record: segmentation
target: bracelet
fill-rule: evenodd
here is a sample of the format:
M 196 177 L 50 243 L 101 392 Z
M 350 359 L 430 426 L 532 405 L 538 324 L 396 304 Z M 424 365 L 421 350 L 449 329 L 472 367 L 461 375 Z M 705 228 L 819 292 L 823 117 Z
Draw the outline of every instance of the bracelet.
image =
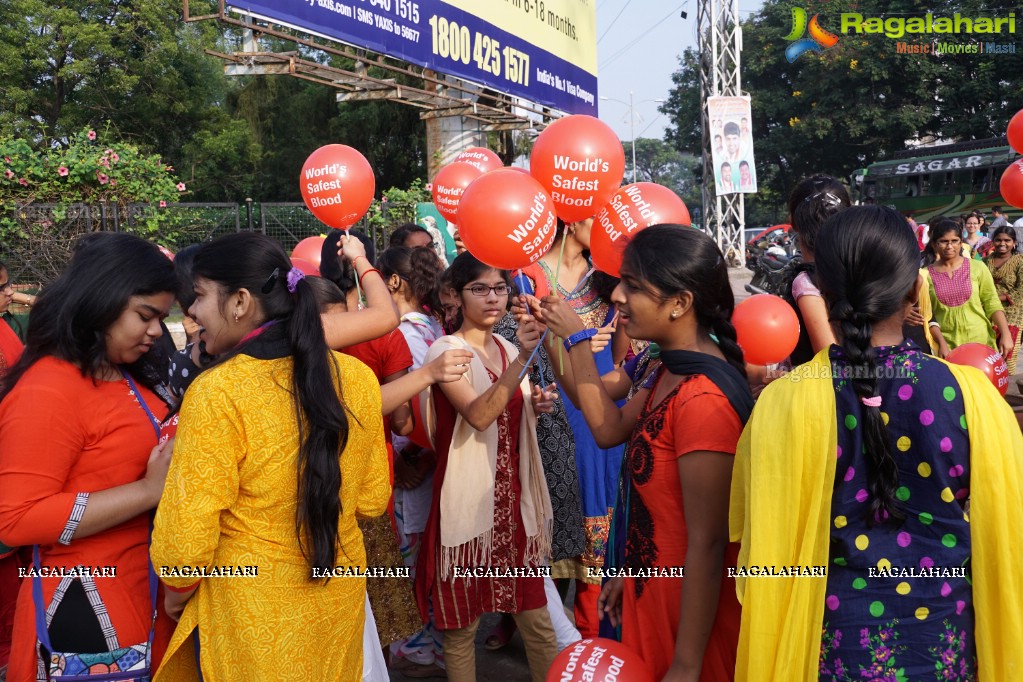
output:
M 518 354 L 516 357 L 516 361 L 523 367 L 527 367 L 529 366 L 526 362 L 522 361 Z
M 382 273 L 378 269 L 374 268 L 370 268 L 365 271 L 359 276 L 359 281 L 361 285 L 362 281 L 366 274 L 373 272 L 377 273 L 382 279 Z
M 361 255 L 353 259 L 352 264 L 354 268 L 356 262 L 361 258 L 366 259 L 368 262 L 368 258 L 365 256 Z
M 570 350 L 574 346 L 597 335 L 598 334 L 598 330 L 594 328 L 588 328 L 575 333 L 571 335 L 562 342 L 566 350 Z

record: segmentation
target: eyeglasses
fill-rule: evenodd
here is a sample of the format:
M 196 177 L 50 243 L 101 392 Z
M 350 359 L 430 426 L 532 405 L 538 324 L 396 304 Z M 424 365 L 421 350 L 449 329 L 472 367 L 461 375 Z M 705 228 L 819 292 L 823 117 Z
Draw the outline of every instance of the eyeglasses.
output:
M 463 291 L 470 291 L 474 296 L 481 297 L 487 296 L 491 291 L 498 296 L 504 296 L 510 294 L 511 288 L 506 284 L 502 283 L 494 286 L 489 286 L 481 284 L 475 284 L 471 286 L 463 288 Z

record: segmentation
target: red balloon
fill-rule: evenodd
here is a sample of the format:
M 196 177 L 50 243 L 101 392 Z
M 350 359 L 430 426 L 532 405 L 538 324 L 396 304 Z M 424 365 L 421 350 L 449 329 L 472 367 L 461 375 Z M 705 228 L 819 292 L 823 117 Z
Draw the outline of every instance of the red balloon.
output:
M 1017 208 L 1023 208 L 1023 158 L 1016 161 L 1006 168 L 1001 177 L 1000 184 L 1000 192 L 1003 198 L 1011 205 Z
M 292 259 L 299 259 L 309 264 L 318 271 L 321 260 L 321 254 L 322 246 L 325 241 L 325 237 L 320 236 L 304 238 L 295 246 L 291 254 Z
M 322 222 L 332 228 L 346 229 L 360 220 L 369 208 L 373 200 L 375 189 L 375 180 L 371 166 L 364 156 L 354 148 L 344 145 L 332 144 L 318 148 L 307 158 L 300 175 L 300 191 L 309 210 Z
M 300 270 L 304 274 L 308 276 L 319 276 L 320 274 L 319 268 L 303 258 L 293 257 L 291 259 L 292 266 Z
M 556 218 L 551 197 L 533 177 L 510 169 L 501 169 L 483 174 L 466 189 L 460 202 L 456 222 L 462 242 L 475 257 L 494 268 L 511 270 L 521 268 L 539 259 L 552 246 L 556 233 Z
M 653 682 L 653 677 L 645 661 L 634 651 L 623 644 L 612 640 L 601 638 L 581 640 L 570 645 L 559 653 L 554 660 L 546 676 L 546 682 Z
M 758 294 L 750 297 L 738 304 L 733 311 L 732 322 L 736 331 L 738 343 L 742 349 L 747 362 L 757 365 L 766 365 L 780 362 L 790 355 L 795 348 L 798 341 L 800 328 L 797 315 L 792 307 L 780 297 L 767 294 Z
M 466 163 L 475 167 L 482 172 L 486 172 L 504 167 L 502 160 L 495 152 L 483 147 L 470 147 L 465 150 L 456 156 L 453 163 Z
M 466 188 L 483 173 L 477 166 L 468 163 L 456 162 L 447 165 L 440 169 L 433 180 L 431 190 L 432 197 L 439 213 L 449 222 L 456 222 L 459 202 Z
M 1007 129 L 1007 135 L 1010 146 L 1018 153 L 1023 153 L 1023 110 L 1019 110 L 1010 120 Z
M 591 229 L 590 248 L 594 268 L 619 278 L 624 249 L 635 234 L 652 225 L 667 223 L 690 225 L 691 219 L 687 208 L 684 203 L 671 189 L 655 183 L 641 182 L 621 187 L 596 215 Z
M 954 348 L 947 357 L 947 361 L 957 364 L 974 367 L 982 371 L 1002 395 L 1006 395 L 1009 385 L 1009 377 L 1007 363 L 999 352 L 981 343 L 967 343 Z
M 612 129 L 600 120 L 587 115 L 571 115 L 553 122 L 536 138 L 530 157 L 531 174 L 550 192 L 559 217 L 568 224 L 594 216 L 620 186 L 624 175 L 625 161 L 624 147 Z

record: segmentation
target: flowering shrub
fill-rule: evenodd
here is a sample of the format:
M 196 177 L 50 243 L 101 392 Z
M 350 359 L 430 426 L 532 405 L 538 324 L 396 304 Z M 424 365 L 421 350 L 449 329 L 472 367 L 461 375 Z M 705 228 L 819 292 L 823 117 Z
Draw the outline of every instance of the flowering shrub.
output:
M 58 273 L 69 256 L 71 247 L 78 235 L 99 229 L 98 217 L 104 209 L 110 215 L 128 215 L 128 205 L 148 204 L 152 210 L 134 210 L 132 221 L 122 221 L 122 227 L 151 239 L 159 229 L 164 233 L 176 217 L 158 209 L 179 200 L 187 187 L 174 176 L 172 167 L 163 163 L 159 156 L 145 154 L 133 145 L 107 140 L 108 135 L 88 128 L 73 136 L 67 146 L 36 149 L 23 138 L 0 138 L 0 246 L 6 258 L 20 264 L 31 263 L 29 276 L 35 281 L 46 281 Z
M 145 154 L 132 145 L 119 142 L 104 142 L 95 130 L 85 130 L 72 137 L 67 146 L 36 150 L 24 139 L 0 139 L 0 153 L 3 157 L 3 172 L 0 178 L 0 205 L 9 211 L 12 204 L 23 205 L 40 202 L 66 204 L 104 201 L 121 204 L 144 202 L 175 201 L 187 188 L 173 176 L 173 167 L 163 164 L 159 156 Z

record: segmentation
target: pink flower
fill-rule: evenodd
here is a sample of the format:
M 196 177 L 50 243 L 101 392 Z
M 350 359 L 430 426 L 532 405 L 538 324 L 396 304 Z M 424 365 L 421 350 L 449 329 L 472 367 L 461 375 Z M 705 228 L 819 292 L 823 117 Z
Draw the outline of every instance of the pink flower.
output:
M 14 173 L 9 169 L 6 169 L 4 173 L 5 177 L 9 179 L 14 177 Z
M 18 181 L 20 185 L 25 186 L 27 186 L 28 182 L 26 178 L 20 178 Z
M 96 132 L 93 130 L 89 130 L 87 134 L 87 139 L 91 141 L 95 140 L 97 136 Z
M 112 153 L 110 156 L 110 160 L 114 163 L 118 163 L 119 161 L 119 155 L 116 153 Z
M 107 184 L 107 183 L 109 179 L 107 175 L 103 173 L 98 172 L 97 175 L 97 180 L 98 180 L 100 184 Z
M 65 166 L 60 166 L 57 170 L 59 176 L 64 177 L 66 177 L 69 173 L 69 169 Z
M 161 208 L 165 208 L 167 206 L 167 202 L 165 200 L 161 200 L 159 203 L 159 207 Z
M 109 162 L 106 158 L 102 158 L 98 161 L 98 165 L 100 165 L 106 168 L 110 168 L 110 164 Z
M 170 172 L 171 172 L 174 170 L 173 166 L 169 165 L 168 164 L 165 168 L 165 171 Z
M 183 182 L 179 182 L 178 184 L 177 182 L 176 188 L 179 192 L 183 192 L 186 190 L 186 186 Z
M 117 186 L 117 181 L 115 180 L 111 180 L 110 183 L 111 187 Z
M 112 149 L 108 148 L 104 150 L 103 154 L 106 156 L 108 156 L 114 153 Z
M 8 164 L 12 163 L 12 161 L 10 157 L 8 156 L 4 156 L 4 161 Z

